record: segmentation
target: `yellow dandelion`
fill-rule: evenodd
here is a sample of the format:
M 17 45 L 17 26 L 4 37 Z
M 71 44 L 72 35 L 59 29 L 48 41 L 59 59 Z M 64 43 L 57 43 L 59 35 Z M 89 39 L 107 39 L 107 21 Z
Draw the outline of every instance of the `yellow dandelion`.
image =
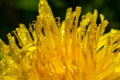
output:
M 96 11 L 95 9 L 93 14 L 89 12 L 85 15 L 83 15 L 79 23 L 79 18 L 81 11 L 81 7 L 76 7 L 75 11 L 72 11 L 72 8 L 68 8 L 66 14 L 65 20 L 62 22 L 60 22 L 60 18 L 54 18 L 54 17 L 50 8 L 46 0 L 40 0 L 39 7 L 39 15 L 37 16 L 37 20 L 32 23 L 29 28 L 29 30 L 26 28 L 24 24 L 20 24 L 20 25 L 21 26 L 11 33 L 8 33 L 9 44 L 5 44 L 1 39 L 0 42 L 0 80 L 116 80 L 120 79 L 120 31 L 112 29 L 109 33 L 104 33 L 106 27 L 108 23 L 109 22 L 103 18 L 105 17 L 101 14 L 99 15 L 100 17 L 101 22 L 98 24 L 96 23 L 98 15 L 97 9 Z

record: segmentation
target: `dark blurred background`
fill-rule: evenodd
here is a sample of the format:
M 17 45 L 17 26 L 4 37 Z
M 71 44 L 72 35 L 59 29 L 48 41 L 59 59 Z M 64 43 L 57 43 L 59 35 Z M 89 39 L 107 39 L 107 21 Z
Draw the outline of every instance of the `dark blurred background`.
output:
M 24 23 L 28 28 L 29 23 L 30 23 L 37 18 L 36 17 L 38 14 L 37 9 L 38 11 L 38 4 L 39 0 L 0 0 L 0 38 L 2 38 L 6 43 L 7 41 L 7 33 L 12 32 L 10 31 L 15 30 L 15 28 L 19 26 L 19 23 Z M 120 0 L 89 0 L 48 0 L 49 4 L 51 7 L 55 17 L 61 16 L 61 20 L 63 20 L 65 15 L 66 9 L 69 7 L 73 7 L 74 10 L 75 6 L 81 6 L 82 8 L 82 14 L 84 14 L 89 11 L 93 12 L 95 10 L 93 9 L 98 9 L 99 13 L 100 13 L 104 14 L 105 18 L 109 21 L 109 24 L 107 28 L 108 32 L 111 28 L 120 29 L 120 14 L 119 16 L 120 10 Z

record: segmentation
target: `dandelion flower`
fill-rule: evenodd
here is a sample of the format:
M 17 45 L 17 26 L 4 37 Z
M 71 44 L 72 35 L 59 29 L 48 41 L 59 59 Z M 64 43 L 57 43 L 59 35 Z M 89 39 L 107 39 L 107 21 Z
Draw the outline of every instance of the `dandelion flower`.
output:
M 66 14 L 65 20 L 62 22 L 60 22 L 60 18 L 54 18 L 54 17 L 50 8 L 46 0 L 40 0 L 39 5 L 39 11 L 38 9 L 39 14 L 37 17 L 36 21 L 33 21 L 32 25 L 31 23 L 28 31 L 24 24 L 20 24 L 20 27 L 16 28 L 12 33 L 8 33 L 9 44 L 5 44 L 0 38 L 0 80 L 116 80 L 120 79 L 120 32 L 119 30 L 111 29 L 111 31 L 107 33 L 104 33 L 106 27 L 108 23 L 109 22 L 103 18 L 105 17 L 101 14 L 98 14 L 98 11 L 96 10 L 95 9 L 93 13 L 89 12 L 87 14 L 83 15 L 80 17 L 81 9 L 81 7 L 76 7 L 75 11 L 72 11 L 72 8 L 68 8 Z M 100 19 L 100 23 L 96 23 L 97 21 L 98 15 Z

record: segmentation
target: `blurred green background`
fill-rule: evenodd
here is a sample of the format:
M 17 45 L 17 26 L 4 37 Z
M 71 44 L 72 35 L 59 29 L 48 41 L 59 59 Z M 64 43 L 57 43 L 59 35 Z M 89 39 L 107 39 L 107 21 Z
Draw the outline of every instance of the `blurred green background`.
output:
M 38 4 L 39 0 L 0 0 L 0 38 L 1 38 L 6 42 L 8 42 L 7 37 L 6 35 L 13 30 L 15 30 L 15 28 L 19 26 L 19 23 L 23 23 L 28 27 L 31 22 L 36 19 L 36 17 L 38 14 L 37 9 L 38 11 Z M 107 28 L 108 32 L 111 28 L 120 29 L 120 14 L 119 16 L 120 10 L 120 0 L 89 0 L 48 0 L 49 4 L 51 7 L 55 17 L 61 16 L 61 20 L 63 20 L 65 15 L 66 9 L 69 7 L 73 7 L 74 10 L 75 6 L 81 6 L 82 8 L 82 14 L 84 14 L 89 11 L 93 12 L 95 10 L 93 9 L 98 9 L 99 13 L 100 13 L 104 14 L 105 18 L 110 22 Z

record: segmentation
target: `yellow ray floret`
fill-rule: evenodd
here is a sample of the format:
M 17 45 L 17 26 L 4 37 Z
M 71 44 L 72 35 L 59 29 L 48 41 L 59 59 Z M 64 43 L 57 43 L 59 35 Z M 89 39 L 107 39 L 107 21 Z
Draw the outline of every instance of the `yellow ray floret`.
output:
M 12 33 L 8 33 L 9 44 L 5 44 L 0 38 L 0 80 L 116 80 L 120 79 L 120 31 L 118 30 L 111 29 L 111 31 L 107 33 L 104 33 L 106 27 L 108 23 L 109 22 L 103 18 L 105 17 L 101 14 L 98 14 L 98 11 L 96 10 L 95 9 L 93 13 L 89 12 L 85 15 L 80 16 L 81 12 L 81 7 L 76 7 L 75 11 L 72 11 L 72 8 L 68 8 L 66 14 L 65 20 L 62 22 L 60 22 L 60 18 L 54 18 L 51 9 L 48 4 L 46 0 L 40 0 L 39 7 L 39 11 L 38 9 L 39 14 L 37 17 L 36 21 L 35 21 L 30 25 L 29 30 L 26 28 L 24 24 L 20 24 L 20 27 L 16 28 Z M 97 21 L 98 15 L 100 18 L 100 23 L 96 23 Z

